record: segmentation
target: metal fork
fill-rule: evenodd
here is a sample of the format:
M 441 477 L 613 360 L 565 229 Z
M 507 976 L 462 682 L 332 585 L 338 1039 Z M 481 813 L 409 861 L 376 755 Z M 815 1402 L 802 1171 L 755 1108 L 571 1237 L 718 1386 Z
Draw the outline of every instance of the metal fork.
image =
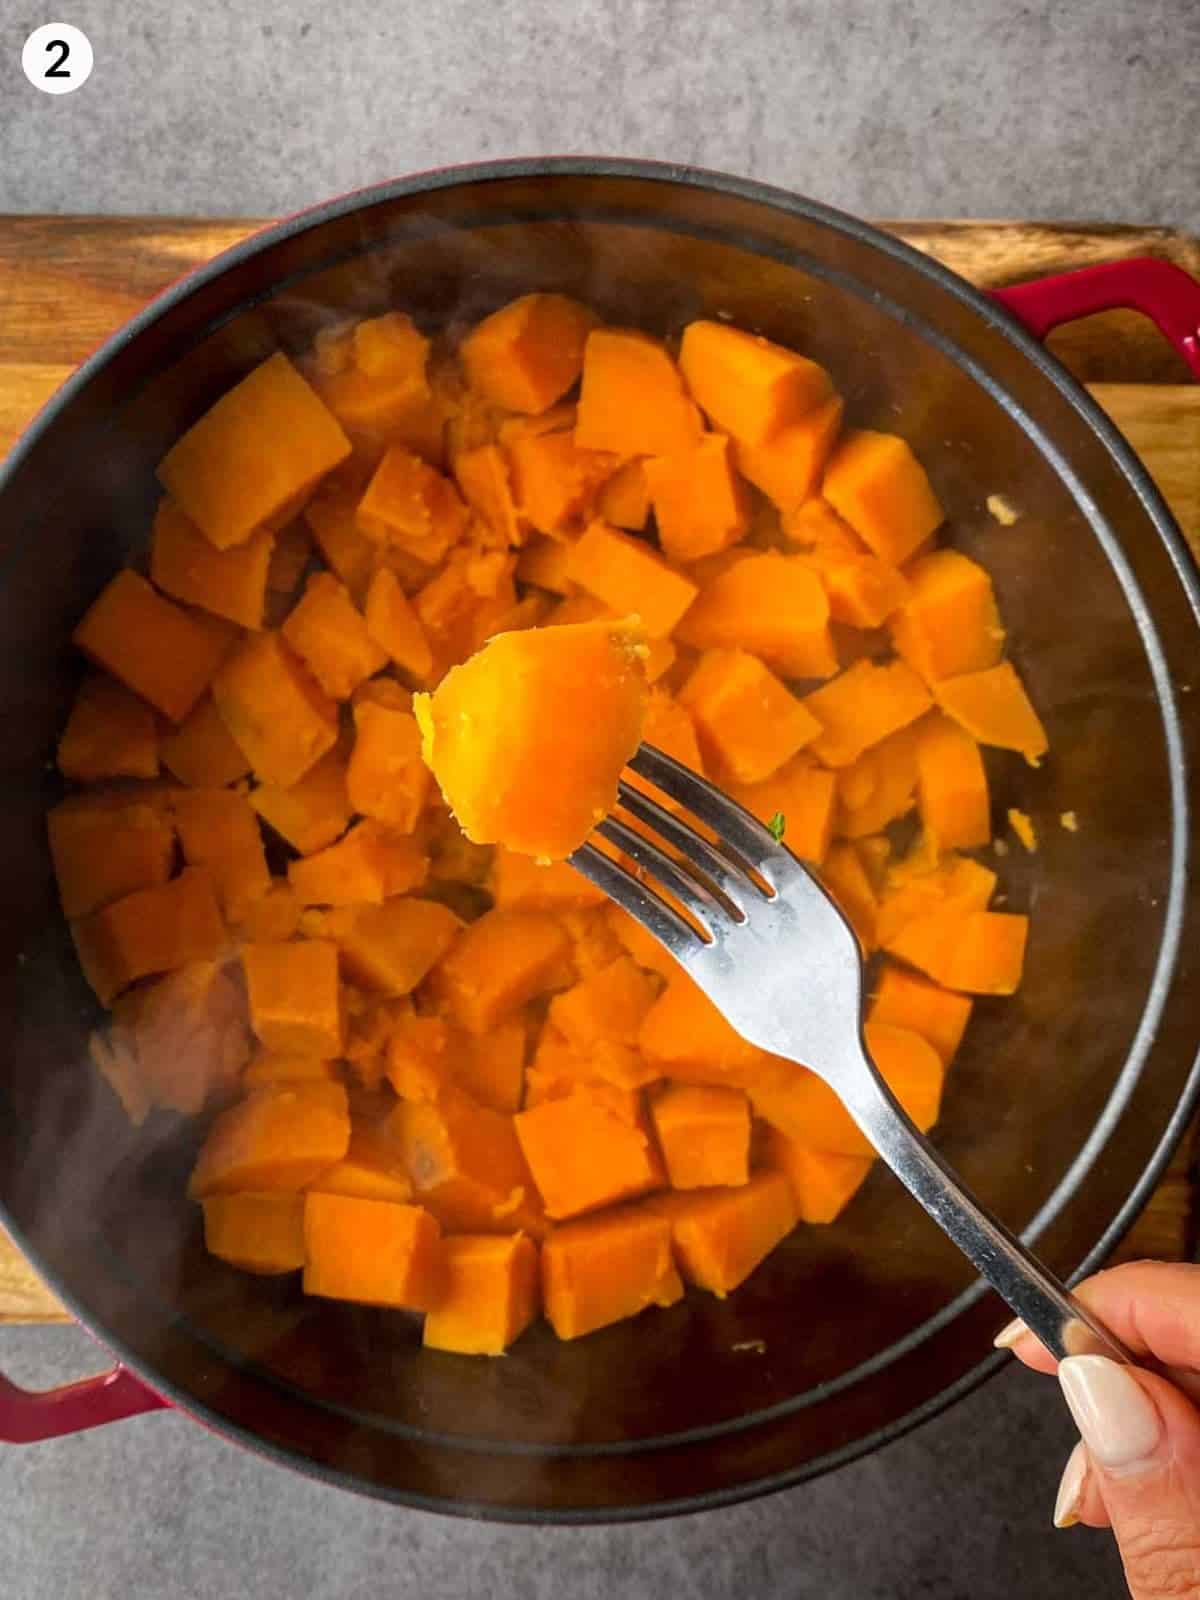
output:
M 1118 1340 L 972 1195 L 903 1111 L 869 1057 L 862 1033 L 863 969 L 858 940 L 844 916 L 810 871 L 749 812 L 692 771 L 652 746 L 642 745 L 628 765 L 717 836 L 715 845 L 639 789 L 622 779 L 618 800 L 627 813 L 657 834 L 658 843 L 612 814 L 595 829 L 651 876 L 695 919 L 695 928 L 654 889 L 589 842 L 569 858 L 576 867 L 663 944 L 741 1035 L 765 1051 L 803 1064 L 830 1084 L 878 1153 L 942 1229 L 1056 1358 L 1095 1352 L 1126 1363 L 1132 1358 Z

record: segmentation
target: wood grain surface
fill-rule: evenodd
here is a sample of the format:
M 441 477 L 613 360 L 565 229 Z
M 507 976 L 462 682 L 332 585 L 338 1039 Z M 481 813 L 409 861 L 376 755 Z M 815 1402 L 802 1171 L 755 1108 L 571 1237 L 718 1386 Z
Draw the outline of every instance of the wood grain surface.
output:
M 184 273 L 263 225 L 248 219 L 104 218 L 100 217 L 0 217 L 0 457 L 78 363 L 152 297 Z M 1093 392 L 1146 462 L 1198 555 L 1200 551 L 1200 386 L 1188 386 L 1186 367 L 1145 317 L 1113 311 L 1082 320 L 1053 334 L 1050 346 Z M 983 287 L 994 287 L 1097 262 L 1150 254 L 1171 260 L 1200 276 L 1200 241 L 1168 229 L 995 221 L 891 221 L 885 227 Z M 1191 1175 L 1194 1136 L 1190 1136 L 1118 1255 L 1178 1258 L 1193 1254 L 1193 1190 Z M 0 1233 L 0 1322 L 49 1322 L 70 1320 L 18 1251 Z

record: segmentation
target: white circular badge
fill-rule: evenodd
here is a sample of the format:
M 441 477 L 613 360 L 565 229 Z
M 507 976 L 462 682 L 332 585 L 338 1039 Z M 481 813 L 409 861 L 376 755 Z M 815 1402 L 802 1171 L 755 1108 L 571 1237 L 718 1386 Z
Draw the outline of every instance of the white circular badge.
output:
M 90 40 L 81 29 L 66 23 L 47 23 L 35 29 L 26 39 L 22 52 L 22 67 L 29 82 L 40 91 L 54 95 L 68 94 L 82 86 L 91 74 L 94 58 Z

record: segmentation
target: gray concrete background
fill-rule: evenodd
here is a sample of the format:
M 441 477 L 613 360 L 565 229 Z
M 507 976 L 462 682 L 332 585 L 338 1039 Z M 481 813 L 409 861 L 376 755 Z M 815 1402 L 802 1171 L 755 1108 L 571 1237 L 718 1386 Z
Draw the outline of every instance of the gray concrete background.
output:
M 691 0 L 428 0 L 416 5 L 290 0 L 0 1 L 0 210 L 273 215 L 415 167 L 544 151 L 645 155 L 724 168 L 790 186 L 863 214 L 1098 219 L 1200 226 L 1196 109 L 1200 8 L 1193 0 L 1062 0 L 1024 5 L 965 0 L 700 5 Z M 392 1510 L 313 1485 L 234 1450 L 175 1416 L 148 1416 L 99 1433 L 0 1456 L 0 1592 L 14 1600 L 244 1600 L 342 1600 L 412 1593 L 426 1600 L 687 1596 L 702 1600 L 908 1600 L 1019 1600 L 1125 1593 L 1107 1536 L 1050 1530 L 1050 1505 L 1073 1433 L 1051 1384 L 1012 1372 L 892 1448 L 805 1488 L 742 1507 L 667 1524 L 588 1530 L 493 1528 Z M 91 81 L 70 97 L 42 97 L 20 75 L 20 44 L 36 24 L 68 20 L 89 33 L 97 61 Z M 95 1349 L 75 1330 L 0 1330 L 0 1368 L 32 1385 L 64 1381 L 95 1366 Z

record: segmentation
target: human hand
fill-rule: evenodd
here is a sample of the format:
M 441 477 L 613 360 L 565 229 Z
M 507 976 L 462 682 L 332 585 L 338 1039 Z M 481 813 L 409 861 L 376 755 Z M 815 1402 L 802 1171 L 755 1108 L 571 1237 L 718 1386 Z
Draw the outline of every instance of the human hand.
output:
M 1082 1436 L 1064 1469 L 1054 1513 L 1055 1526 L 1111 1527 L 1117 1539 L 1133 1600 L 1169 1600 L 1200 1596 L 1200 1413 L 1195 1402 L 1200 1399 L 1200 1265 L 1137 1262 L 1113 1268 L 1084 1282 L 1075 1293 L 1145 1366 L 1127 1367 L 1100 1356 L 1072 1356 L 1056 1364 L 1062 1391 Z M 996 1341 L 1034 1371 L 1055 1373 L 1056 1361 L 1019 1321 L 1006 1327 Z

